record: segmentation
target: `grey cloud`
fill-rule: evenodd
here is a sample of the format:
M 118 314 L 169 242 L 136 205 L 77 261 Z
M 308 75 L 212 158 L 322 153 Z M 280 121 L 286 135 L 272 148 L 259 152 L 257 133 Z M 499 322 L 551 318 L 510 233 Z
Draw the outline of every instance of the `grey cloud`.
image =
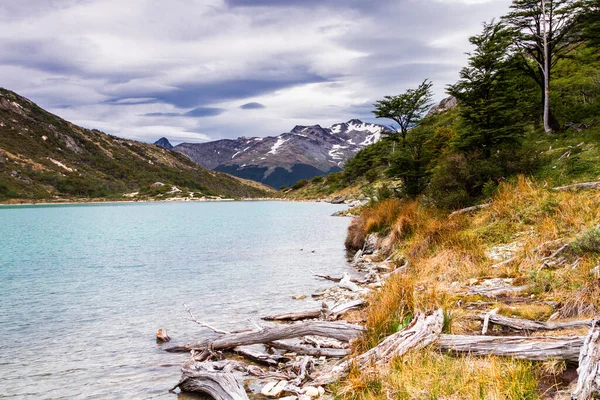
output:
M 260 103 L 256 102 L 249 102 L 239 107 L 242 109 L 247 110 L 262 109 L 266 108 L 266 106 Z

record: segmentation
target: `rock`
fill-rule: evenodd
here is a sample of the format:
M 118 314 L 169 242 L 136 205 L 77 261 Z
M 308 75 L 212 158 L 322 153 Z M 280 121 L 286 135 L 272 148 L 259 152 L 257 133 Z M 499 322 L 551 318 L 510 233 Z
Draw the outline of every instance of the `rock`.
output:
M 164 342 L 168 342 L 171 340 L 166 330 L 166 329 L 161 328 L 159 329 L 158 330 L 156 336 L 157 341 Z
M 355 255 L 354 254 L 353 261 L 354 263 L 358 263 L 361 259 L 363 255 L 363 254 L 362 250 L 358 250 Z
M 272 391 L 277 384 L 278 383 L 274 381 L 268 383 L 262 388 L 261 393 L 261 394 L 265 396 L 269 396 L 271 391 Z
M 366 239 L 365 238 L 365 243 L 363 247 L 363 254 L 373 254 L 377 249 L 378 235 L 375 233 L 371 233 L 373 234 L 368 235 Z
M 157 188 L 165 186 L 165 184 L 161 182 L 156 182 L 151 185 L 150 184 L 150 188 Z
M 298 400 L 311 400 L 311 397 L 306 395 L 300 395 L 298 398 Z
M 332 204 L 342 204 L 346 201 L 346 197 L 344 196 L 336 196 L 338 197 L 334 197 L 330 202 Z
M 261 394 L 262 394 L 269 397 L 279 397 L 284 390 L 288 383 L 288 381 L 283 380 L 276 383 L 277 382 L 272 382 L 266 385 L 265 386 L 261 392 Z M 268 388 L 270 390 L 264 390 Z M 273 384 L 275 385 L 270 385 Z
M 320 396 L 320 393 L 318 389 L 314 387 L 310 386 L 304 389 L 304 395 L 311 397 L 316 397 Z
M 452 96 L 451 96 L 444 99 L 437 105 L 431 108 L 427 115 L 426 114 L 427 117 L 444 112 L 453 108 L 457 106 L 458 102 L 456 98 Z
M 291 299 L 296 300 L 303 300 L 307 298 L 307 296 L 305 295 L 296 295 L 291 297 L 293 298 Z

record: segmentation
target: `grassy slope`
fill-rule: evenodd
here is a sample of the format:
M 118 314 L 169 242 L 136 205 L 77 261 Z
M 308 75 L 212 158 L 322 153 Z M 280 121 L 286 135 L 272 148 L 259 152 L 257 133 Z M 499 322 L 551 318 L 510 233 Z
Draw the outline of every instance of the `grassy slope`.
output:
M 399 328 L 416 311 L 443 307 L 447 316 L 445 332 L 457 334 L 481 334 L 481 323 L 473 318 L 477 314 L 499 307 L 501 314 L 545 321 L 556 312 L 559 320 L 595 317 L 600 311 L 600 288 L 597 275 L 591 271 L 600 263 L 600 191 L 556 192 L 543 183 L 522 177 L 515 181 L 502 184 L 490 207 L 477 212 L 448 219 L 447 214 L 414 201 L 386 200 L 363 212 L 352 235 L 363 236 L 372 231 L 390 237 L 395 244 L 392 258 L 399 264 L 411 260 L 407 275 L 394 275 L 382 289 L 371 296 L 370 305 L 364 316 L 368 331 L 357 347 L 357 351 L 365 351 Z M 574 370 L 561 362 L 534 363 L 490 357 L 481 358 L 468 356 L 454 357 L 430 349 L 412 353 L 392 363 L 391 368 L 378 374 L 355 370 L 350 378 L 337 387 L 337 394 L 344 399 L 385 399 L 389 398 L 406 399 L 532 399 L 545 398 L 558 390 L 567 390 L 565 378 Z M 510 299 L 467 295 L 468 288 L 490 278 L 501 278 L 515 286 L 528 285 L 527 291 Z M 571 250 L 566 252 L 563 266 L 539 270 L 543 259 L 563 244 L 572 243 Z M 494 270 L 489 267 L 497 262 L 490 256 L 502 250 L 518 258 L 509 265 Z M 586 335 L 587 329 L 546 333 L 559 336 Z M 495 327 L 491 334 L 500 335 L 507 333 Z M 349 238 L 360 242 L 361 237 Z
M 182 155 L 157 146 L 119 138 L 98 131 L 81 128 L 43 110 L 28 100 L 9 91 L 0 88 L 0 201 L 10 198 L 47 199 L 56 196 L 63 198 L 120 198 L 123 193 L 139 191 L 148 196 L 161 195 L 172 185 L 176 185 L 185 192 L 195 191 L 196 196 L 251 197 L 265 196 L 269 194 L 269 188 L 221 173 L 206 170 L 198 166 Z M 150 190 L 149 186 L 157 181 L 166 183 L 165 189 Z M 64 167 L 55 162 L 63 163 Z

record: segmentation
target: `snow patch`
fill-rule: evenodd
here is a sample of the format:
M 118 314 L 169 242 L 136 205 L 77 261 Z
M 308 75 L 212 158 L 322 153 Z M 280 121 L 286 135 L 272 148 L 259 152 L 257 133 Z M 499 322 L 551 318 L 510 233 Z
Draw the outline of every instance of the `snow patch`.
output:
M 281 136 L 277 138 L 277 142 L 271 147 L 271 150 L 266 154 L 277 154 L 277 150 L 286 142 L 290 139 L 285 139 Z
M 347 149 L 348 147 L 349 146 L 333 145 L 331 149 L 328 154 L 332 159 L 333 160 L 340 160 L 343 158 L 343 154 L 339 151 L 342 149 Z
M 231 158 L 232 159 L 233 159 L 238 155 L 242 153 L 247 151 L 252 146 L 249 146 L 244 149 L 235 153 Z

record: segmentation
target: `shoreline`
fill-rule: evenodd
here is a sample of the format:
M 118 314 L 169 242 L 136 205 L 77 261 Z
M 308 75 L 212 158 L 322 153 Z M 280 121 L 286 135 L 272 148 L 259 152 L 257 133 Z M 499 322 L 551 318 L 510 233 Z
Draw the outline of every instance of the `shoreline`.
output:
M 24 200 L 18 199 L 12 200 L 17 202 L 0 202 L 0 207 L 36 206 L 67 205 L 84 205 L 88 204 L 92 205 L 109 204 L 134 204 L 165 203 L 197 203 L 220 202 L 267 202 L 271 201 L 278 202 L 295 202 L 302 203 L 306 202 L 321 203 L 331 203 L 325 199 L 313 199 L 309 200 L 297 199 L 291 199 L 276 197 L 272 198 L 265 197 L 261 198 L 245 198 L 233 199 L 229 198 L 211 199 L 198 199 L 182 198 L 160 199 L 129 200 L 118 200 L 114 199 L 108 200 L 99 199 L 81 200 L 83 199 L 70 200 L 62 199 L 58 201 L 44 201 L 38 202 L 31 200 Z

